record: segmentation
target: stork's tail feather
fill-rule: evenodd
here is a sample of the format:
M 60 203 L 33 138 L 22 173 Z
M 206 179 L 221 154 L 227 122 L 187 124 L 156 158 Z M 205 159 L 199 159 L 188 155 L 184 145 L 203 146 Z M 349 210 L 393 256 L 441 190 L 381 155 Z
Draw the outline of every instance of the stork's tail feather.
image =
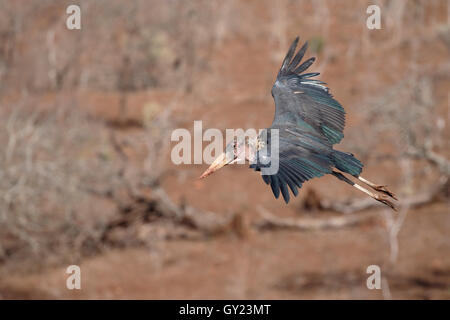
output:
M 350 174 L 354 176 L 358 176 L 361 173 L 363 166 L 362 162 L 353 156 L 353 154 L 339 151 L 338 150 L 334 150 L 332 154 L 332 160 L 336 168 L 346 173 Z

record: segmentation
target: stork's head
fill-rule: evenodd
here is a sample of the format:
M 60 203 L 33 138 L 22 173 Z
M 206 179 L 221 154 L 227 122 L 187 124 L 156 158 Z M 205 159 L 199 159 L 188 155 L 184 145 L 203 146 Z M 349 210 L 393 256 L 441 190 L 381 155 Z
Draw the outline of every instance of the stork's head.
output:
M 225 150 L 222 154 L 218 156 L 210 166 L 200 177 L 200 179 L 204 178 L 209 175 L 213 173 L 226 165 L 238 162 L 245 163 L 245 160 L 253 161 L 256 150 L 256 138 L 248 138 L 247 142 L 245 136 L 237 136 L 226 146 Z

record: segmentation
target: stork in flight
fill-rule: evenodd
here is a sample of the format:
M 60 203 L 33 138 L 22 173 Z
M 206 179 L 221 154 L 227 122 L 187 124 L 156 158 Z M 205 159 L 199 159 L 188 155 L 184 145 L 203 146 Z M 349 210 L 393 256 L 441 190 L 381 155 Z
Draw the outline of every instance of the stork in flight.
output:
M 391 198 L 397 200 L 394 194 L 384 186 L 373 183 L 360 176 L 363 165 L 353 154 L 333 149 L 333 145 L 338 143 L 344 138 L 345 111 L 339 102 L 333 98 L 324 82 L 314 79 L 320 73 L 303 73 L 316 61 L 313 57 L 300 64 L 308 45 L 307 41 L 295 55 L 299 38 L 297 37 L 292 44 L 285 57 L 272 88 L 272 93 L 275 103 L 275 114 L 273 122 L 269 129 L 278 129 L 278 171 L 273 174 L 265 174 L 262 170 L 261 175 L 265 183 L 271 186 L 274 195 L 277 199 L 281 193 L 286 203 L 290 200 L 289 188 L 296 197 L 304 181 L 330 174 L 356 188 L 376 200 L 396 210 Z M 240 137 L 229 143 L 224 151 L 199 178 L 203 178 L 223 167 L 234 162 L 243 155 L 246 160 L 252 161 L 250 167 L 259 172 L 264 166 L 258 161 L 254 162 L 262 151 L 270 149 L 272 139 L 270 134 L 261 134 L 251 139 L 246 143 L 245 138 Z M 376 192 L 371 191 L 347 178 L 344 173 L 350 175 L 364 183 Z

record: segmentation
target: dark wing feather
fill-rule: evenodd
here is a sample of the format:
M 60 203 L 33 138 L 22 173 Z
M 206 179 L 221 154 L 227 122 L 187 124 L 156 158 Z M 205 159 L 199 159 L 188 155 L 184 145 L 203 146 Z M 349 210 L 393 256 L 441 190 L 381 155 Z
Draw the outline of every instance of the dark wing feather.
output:
M 313 58 L 310 58 L 303 63 L 297 68 L 294 71 L 295 74 L 298 74 L 304 71 L 310 67 L 313 63 L 315 61 L 315 57 L 311 57 Z
M 313 178 L 318 177 L 331 172 L 333 164 L 329 156 L 332 151 L 331 146 L 327 140 L 323 140 L 318 136 L 302 131 L 295 127 L 272 127 L 279 130 L 279 168 L 276 174 L 268 175 L 261 174 L 265 184 L 270 184 L 272 191 L 276 198 L 282 195 L 287 204 L 290 200 L 289 188 L 296 197 L 298 194 L 298 188 L 301 188 L 304 182 Z M 257 153 L 262 152 L 266 154 L 271 150 L 271 138 L 269 134 L 265 139 L 265 147 Z M 259 172 L 265 166 L 257 162 L 249 166 Z M 298 139 L 300 135 L 303 139 Z
M 283 62 L 272 90 L 272 94 L 274 98 L 276 106 L 275 117 L 272 125 L 279 125 L 290 124 L 298 126 L 304 129 L 308 128 L 327 139 L 332 144 L 336 144 L 342 140 L 345 123 L 345 111 L 338 101 L 336 101 L 330 93 L 324 82 L 311 78 L 320 74 L 318 73 L 300 74 L 311 66 L 316 58 L 311 58 L 299 65 L 307 49 L 307 44 L 306 42 L 294 57 L 296 47 L 298 42 L 298 38 L 295 39 L 289 50 Z
M 332 168 L 336 167 L 343 171 L 354 175 L 359 173 L 362 168 L 362 163 L 350 154 L 333 150 L 333 145 L 339 142 L 343 137 L 343 131 L 345 124 L 345 109 L 333 98 L 324 82 L 312 79 L 320 73 L 302 73 L 310 67 L 316 58 L 311 58 L 302 63 L 301 62 L 307 48 L 307 43 L 295 54 L 296 47 L 300 39 L 296 38 L 289 50 L 283 62 L 272 90 L 276 106 L 274 120 L 266 135 L 260 135 L 258 139 L 265 145 L 262 149 L 257 151 L 257 159 L 260 159 L 260 154 L 270 155 L 270 160 L 275 159 L 267 152 L 271 149 L 272 143 L 270 129 L 277 129 L 279 133 L 278 158 L 279 168 L 277 172 L 266 176 L 262 168 L 269 166 L 258 162 L 249 166 L 257 171 L 262 171 L 262 177 L 265 183 L 269 184 L 276 198 L 282 195 L 287 204 L 290 199 L 289 188 L 296 197 L 303 183 L 306 181 L 332 172 Z
M 303 57 L 306 52 L 308 46 L 308 42 L 305 42 L 304 44 L 292 60 L 290 64 L 289 65 L 289 69 L 292 70 L 296 66 L 299 64 Z
M 281 74 L 288 72 L 290 69 L 291 65 L 289 64 L 295 52 L 299 39 L 299 37 L 297 37 L 291 45 L 291 46 L 288 51 L 283 62 L 279 72 Z

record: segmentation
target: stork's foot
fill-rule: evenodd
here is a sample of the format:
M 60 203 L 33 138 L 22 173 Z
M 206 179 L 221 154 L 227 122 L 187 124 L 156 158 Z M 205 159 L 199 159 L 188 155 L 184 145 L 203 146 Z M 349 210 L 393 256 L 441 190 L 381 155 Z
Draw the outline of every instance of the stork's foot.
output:
M 375 194 L 373 198 L 378 201 L 388 206 L 395 211 L 398 211 L 394 204 L 390 199 L 389 197 L 393 197 L 390 195 L 389 196 L 386 194 Z
M 388 189 L 386 185 L 375 185 L 373 188 L 373 189 L 386 195 L 396 200 L 398 200 L 398 199 L 395 194 Z
M 350 180 L 341 173 L 336 171 L 332 171 L 332 174 L 339 179 L 351 185 L 376 200 L 388 206 L 395 211 L 398 211 L 394 204 L 391 200 L 391 198 L 397 200 L 394 194 L 388 190 L 386 186 L 383 186 L 372 183 L 363 178 L 359 176 L 357 178 L 377 191 L 381 193 L 375 193 Z
M 373 189 L 392 198 L 396 200 L 398 200 L 394 193 L 389 190 L 386 185 L 379 185 L 370 181 L 369 181 L 364 178 L 360 176 L 357 176 L 357 178 L 369 186 Z

